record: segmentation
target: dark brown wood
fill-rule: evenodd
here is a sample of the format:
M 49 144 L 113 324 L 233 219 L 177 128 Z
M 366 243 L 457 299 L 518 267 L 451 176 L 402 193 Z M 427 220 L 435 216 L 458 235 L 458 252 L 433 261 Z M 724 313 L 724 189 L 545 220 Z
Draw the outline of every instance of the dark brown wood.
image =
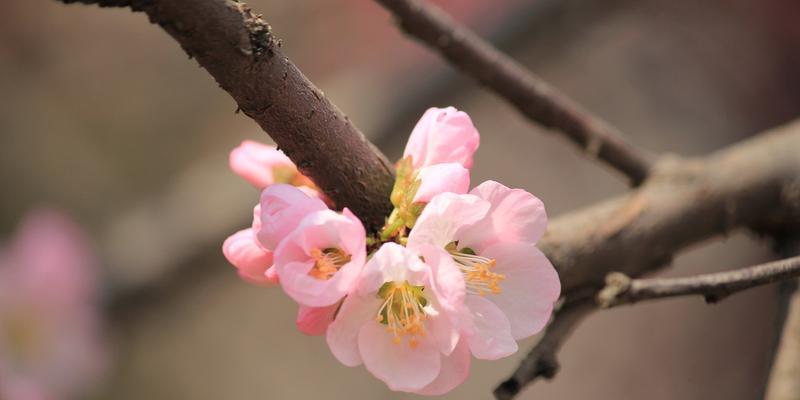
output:
M 67 3 L 77 2 L 108 7 L 125 7 L 144 12 L 176 40 L 189 56 L 196 59 L 234 99 L 242 112 L 255 120 L 296 164 L 302 172 L 308 176 L 341 208 L 346 207 L 352 210 L 371 231 L 378 230 L 391 210 L 389 198 L 393 182 L 393 168 L 383 155 L 373 147 L 347 117 L 325 97 L 280 50 L 281 41 L 274 36 L 269 25 L 243 3 L 225 0 L 63 0 Z

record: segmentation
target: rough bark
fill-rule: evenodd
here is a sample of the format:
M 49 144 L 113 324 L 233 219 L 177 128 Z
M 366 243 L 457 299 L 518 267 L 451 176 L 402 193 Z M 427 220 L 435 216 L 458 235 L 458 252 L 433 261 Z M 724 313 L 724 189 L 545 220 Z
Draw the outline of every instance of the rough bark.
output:
M 66 3 L 78 2 L 108 7 L 129 7 L 133 10 L 145 12 L 153 23 L 158 24 L 177 41 L 190 57 L 195 58 L 235 100 L 240 110 L 258 123 L 287 155 L 341 208 L 348 207 L 373 231 L 382 225 L 391 208 L 389 197 L 393 181 L 391 164 L 365 138 L 346 116 L 325 97 L 280 50 L 281 42 L 273 34 L 269 25 L 243 3 L 226 0 L 61 0 Z

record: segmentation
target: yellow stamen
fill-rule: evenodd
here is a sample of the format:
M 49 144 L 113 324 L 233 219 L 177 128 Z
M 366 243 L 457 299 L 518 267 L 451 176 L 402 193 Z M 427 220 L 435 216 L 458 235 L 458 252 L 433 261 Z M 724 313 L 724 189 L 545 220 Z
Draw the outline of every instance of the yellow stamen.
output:
M 315 263 L 311 270 L 307 274 L 319 280 L 329 280 L 339 269 L 350 261 L 351 256 L 338 248 L 328 248 L 321 250 L 317 248 L 313 248 L 311 251 L 311 256 Z
M 457 249 L 457 243 L 454 242 L 447 246 L 446 249 L 460 268 L 464 276 L 468 292 L 482 296 L 489 294 L 498 294 L 502 292 L 500 284 L 506 277 L 502 274 L 496 273 L 492 271 L 496 266 L 496 260 L 481 256 L 475 254 L 473 250 L 468 248 Z
M 384 300 L 377 313 L 376 321 L 386 325 L 386 331 L 393 335 L 392 341 L 396 344 L 402 343 L 402 337 L 408 337 L 408 346 L 413 349 L 419 345 L 419 339 L 426 336 L 424 324 L 426 319 L 424 308 L 428 303 L 423 293 L 424 287 L 411 285 L 407 282 L 400 283 L 392 282 L 386 282 L 378 292 L 378 296 Z

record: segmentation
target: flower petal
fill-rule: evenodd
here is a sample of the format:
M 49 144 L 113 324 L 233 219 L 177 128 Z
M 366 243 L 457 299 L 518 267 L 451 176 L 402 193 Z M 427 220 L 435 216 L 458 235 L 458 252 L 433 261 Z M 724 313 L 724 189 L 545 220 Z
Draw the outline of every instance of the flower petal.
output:
M 489 203 L 475 196 L 466 194 L 443 193 L 434 197 L 425 207 L 409 236 L 407 246 L 412 249 L 417 249 L 427 244 L 442 248 L 454 240 L 458 231 L 484 218 L 490 207 Z
M 361 327 L 370 322 L 374 321 L 381 303 L 377 297 L 364 297 L 352 295 L 345 298 L 334 321 L 329 325 L 326 334 L 326 340 L 334 356 L 343 364 L 350 367 L 360 365 L 362 361 L 358 345 L 358 337 Z
M 446 163 L 432 165 L 421 168 L 418 172 L 417 178 L 421 183 L 413 199 L 414 203 L 429 203 L 433 197 L 441 193 L 452 192 L 450 193 L 462 194 L 466 193 L 469 188 L 470 178 L 469 170 L 457 163 Z
M 243 178 L 260 190 L 274 183 L 274 177 L 272 169 L 276 167 L 281 167 L 296 168 L 292 162 L 283 152 L 272 146 L 249 140 L 245 140 L 237 147 L 231 151 L 229 158 L 229 163 L 230 167 L 235 173 Z
M 292 299 L 303 305 L 313 307 L 325 307 L 337 302 L 353 288 L 365 263 L 366 256 L 365 233 L 363 225 L 350 213 L 346 211 L 344 216 L 328 209 L 309 214 L 290 235 L 283 240 L 275 252 L 274 263 L 283 289 Z M 328 248 L 334 248 L 342 250 L 350 256 L 350 260 L 339 268 L 329 279 L 324 280 L 313 277 L 308 274 L 316 262 L 310 255 L 314 249 L 323 250 Z
M 418 394 L 433 396 L 439 396 L 447 393 L 463 383 L 469 375 L 471 360 L 470 352 L 466 340 L 461 340 L 450 355 L 442 358 L 442 362 L 439 375 L 432 382 L 422 389 L 414 393 Z
M 260 201 L 261 211 L 261 227 L 256 234 L 259 241 L 266 249 L 276 250 L 282 240 L 292 232 L 306 216 L 314 212 L 329 209 L 321 199 L 310 197 L 301 190 L 293 186 L 285 184 L 275 184 L 270 186 L 262 192 Z
M 533 245 L 521 243 L 506 243 L 495 245 L 486 249 L 481 255 L 497 260 L 495 272 L 504 274 L 506 278 L 500 283 L 501 293 L 486 298 L 496 304 L 509 320 L 513 338 L 519 340 L 538 333 L 548 322 L 552 313 L 553 307 L 560 294 L 560 282 L 557 272 L 542 252 Z
M 452 162 L 461 164 L 468 169 L 472 166 L 474 152 L 478 149 L 480 138 L 478 132 L 467 114 L 452 107 L 442 108 L 431 108 L 427 110 L 412 131 L 405 149 L 403 157 L 412 156 L 413 164 L 416 169 L 435 164 Z
M 250 283 L 261 286 L 272 286 L 278 281 L 266 276 L 266 271 L 272 266 L 273 254 L 269 251 L 264 249 L 257 243 L 252 228 L 242 230 L 228 237 L 223 244 L 222 250 L 227 260 L 236 267 L 241 278 Z
M 490 203 L 491 207 L 485 219 L 460 233 L 460 238 L 464 245 L 475 248 L 484 248 L 494 243 L 503 242 L 519 241 L 534 244 L 540 239 L 546 229 L 547 217 L 542 201 L 530 193 L 522 189 L 512 189 L 493 181 L 486 181 L 470 191 L 470 193 Z
M 398 344 L 393 343 L 393 335 L 387 332 L 385 326 L 373 320 L 361 327 L 358 336 L 358 347 L 365 366 L 373 375 L 387 384 L 391 390 L 400 391 L 414 391 L 419 390 L 431 383 L 440 372 L 441 355 L 434 341 L 428 337 L 421 339 L 417 348 L 412 348 L 405 342 Z
M 479 359 L 494 360 L 509 356 L 518 350 L 518 346 L 511 334 L 511 328 L 508 320 L 501 310 L 493 303 L 485 298 L 475 295 L 470 295 L 464 300 L 472 319 L 472 325 L 468 343 L 473 356 Z
M 307 335 L 319 336 L 325 334 L 328 327 L 332 322 L 336 312 L 341 303 L 337 303 L 330 306 L 324 307 L 312 307 L 300 306 L 296 320 L 296 325 L 301 332 Z

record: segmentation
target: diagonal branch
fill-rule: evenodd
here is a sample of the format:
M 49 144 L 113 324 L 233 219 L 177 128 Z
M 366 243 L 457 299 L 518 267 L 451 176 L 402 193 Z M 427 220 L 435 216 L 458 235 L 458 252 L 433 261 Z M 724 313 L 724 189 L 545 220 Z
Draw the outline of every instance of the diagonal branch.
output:
M 243 3 L 226 0 L 60 0 L 66 3 L 78 2 L 109 7 L 129 7 L 133 10 L 145 12 L 151 21 L 159 25 L 177 41 L 190 57 L 195 58 L 237 102 L 239 109 L 258 123 L 290 158 L 340 207 L 349 207 L 372 231 L 382 225 L 390 210 L 389 195 L 393 182 L 391 165 L 365 138 L 346 116 L 327 99 L 280 50 L 281 42 L 273 34 L 269 25 Z
M 614 128 L 604 121 L 588 112 L 540 79 L 534 74 L 432 4 L 419 0 L 376 0 L 395 15 L 402 29 L 439 52 L 456 67 L 505 99 L 529 119 L 546 127 L 558 130 L 588 154 L 603 161 L 629 178 L 634 185 L 640 184 L 647 177 L 651 165 L 647 155 L 629 142 Z
M 799 256 L 740 269 L 690 277 L 674 278 L 632 279 L 626 275 L 618 273 L 610 273 L 606 279 L 606 287 L 598 293 L 597 300 L 600 305 L 605 308 L 626 304 L 632 304 L 638 301 L 688 295 L 702 295 L 707 303 L 715 303 L 734 293 L 755 287 L 800 276 L 800 256 Z

